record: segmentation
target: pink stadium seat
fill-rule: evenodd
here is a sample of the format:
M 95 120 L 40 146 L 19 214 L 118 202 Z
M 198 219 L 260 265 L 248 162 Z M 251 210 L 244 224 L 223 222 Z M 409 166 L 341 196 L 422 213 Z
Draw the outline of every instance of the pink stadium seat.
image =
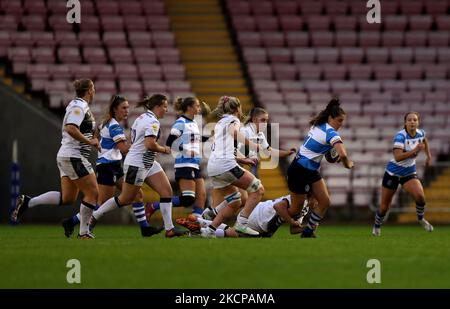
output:
M 46 26 L 46 22 L 43 15 L 27 15 L 22 17 L 22 24 L 26 30 L 31 31 L 44 31 Z
M 448 66 L 444 64 L 427 64 L 425 67 L 425 78 L 428 79 L 446 79 L 448 75 Z
M 293 51 L 293 58 L 295 63 L 309 63 L 309 64 L 314 62 L 316 57 L 316 53 L 315 49 L 309 48 L 294 48 Z
M 282 80 L 280 81 L 278 81 L 279 88 L 281 93 L 286 97 L 287 94 L 290 93 L 295 93 L 297 94 L 301 92 L 302 90 L 302 88 L 299 82 L 298 81 Z M 304 94 L 304 102 L 306 99 L 306 94 Z
M 254 90 L 257 92 L 272 91 L 276 91 L 278 90 L 278 86 L 277 82 L 273 81 L 265 80 L 254 80 L 253 85 Z
M 138 65 L 138 69 L 140 76 L 143 81 L 150 80 L 162 80 L 162 70 L 161 66 L 154 64 L 145 63 L 141 63 L 139 64 Z
M 345 48 L 341 48 L 340 52 L 341 58 L 341 62 L 347 64 L 360 63 L 363 61 L 364 53 L 362 49 L 353 47 L 343 47 Z
M 138 47 L 133 49 L 134 59 L 135 59 L 137 63 L 156 63 L 157 61 L 156 50 L 154 49 L 142 47 Z
M 421 79 L 422 79 L 424 70 L 423 66 L 420 64 L 402 64 L 404 65 L 400 65 L 400 78 L 404 80 Z
M 115 48 L 110 47 L 108 50 L 109 58 L 110 59 L 112 63 L 116 64 L 117 63 L 133 63 L 134 59 L 131 49 L 127 48 L 117 47 L 113 47 Z
M 295 92 L 287 92 L 287 91 L 283 93 L 284 99 L 285 102 L 291 105 L 291 107 L 296 104 L 302 103 L 306 103 L 308 100 L 308 98 L 306 94 L 302 92 L 299 91 Z
M 157 48 L 156 51 L 157 57 L 160 63 L 164 64 L 165 63 L 180 63 L 181 58 L 180 57 L 180 53 L 178 49 L 177 48 L 169 47 L 160 47 L 162 48 Z
M 227 7 L 232 16 L 249 15 L 250 15 L 251 11 L 250 7 L 250 3 L 246 1 L 227 1 Z
M 71 70 L 70 69 L 69 65 L 65 64 L 55 64 L 57 65 L 53 65 L 49 66 L 49 72 L 53 80 L 56 81 L 62 80 L 64 81 L 72 78 Z
M 346 31 L 339 31 L 337 32 L 336 33 L 336 45 L 337 47 L 356 46 L 357 40 L 357 36 L 356 32 Z
M 289 31 L 301 31 L 303 27 L 303 20 L 300 16 L 294 15 L 282 15 L 279 20 L 280 24 L 282 30 L 286 32 Z M 292 14 L 294 13 L 290 13 L 288 14 Z M 277 3 L 279 2 L 274 2 Z
M 145 6 L 144 4 L 143 7 L 145 15 L 150 16 L 159 15 L 163 15 L 165 14 L 164 3 L 161 1 L 153 1 L 149 2 L 145 2 Z
M 68 66 L 72 75 L 75 79 L 84 78 L 88 77 L 86 76 L 91 76 L 91 78 L 96 78 L 96 77 L 93 73 L 90 65 L 76 64 L 72 65 L 68 64 Z
M 439 104 L 435 104 L 435 113 L 438 115 L 444 115 L 448 117 L 449 114 L 450 116 L 450 110 L 448 107 L 448 103 L 437 103 Z M 446 131 L 448 132 L 448 127 L 450 123 L 448 120 L 447 123 L 447 127 Z M 449 120 L 450 120 L 450 118 L 446 118 Z
M 280 106 L 282 106 L 283 98 L 281 94 L 281 93 L 274 91 L 262 91 L 257 94 L 257 95 L 261 102 L 270 102 L 270 106 L 273 107 L 273 105 L 277 105 L 277 109 L 278 108 L 281 110 Z M 271 109 L 272 113 L 274 112 L 274 109 Z M 266 103 L 268 108 L 269 104 Z
M 322 75 L 322 70 L 320 66 L 319 65 L 309 64 L 306 62 L 298 65 L 299 77 L 300 80 L 317 80 L 321 79 Z
M 124 80 L 138 80 L 139 76 L 137 68 L 134 64 L 122 63 L 118 63 L 114 65 L 114 70 L 116 75 L 119 79 Z
M 267 48 L 267 54 L 270 62 L 275 63 L 290 63 L 292 59 L 292 54 L 290 49 L 286 48 L 277 48 L 273 47 L 275 48 Z
M 126 47 L 128 44 L 125 32 L 121 31 L 106 31 L 104 32 L 103 33 L 103 40 L 104 44 L 108 47 Z
M 54 48 L 56 44 L 55 39 L 53 32 L 44 32 L 39 31 L 35 32 L 31 32 L 31 36 L 37 47 L 49 47 Z M 77 43 L 77 47 L 78 45 L 78 41 L 76 40 L 74 41 Z
M 435 91 L 446 91 L 448 92 L 450 88 L 450 80 L 436 80 L 432 81 L 428 81 L 434 86 Z M 431 90 L 431 87 L 430 88 Z
M 36 79 L 45 80 L 49 79 L 50 75 L 48 68 L 48 65 L 44 64 L 29 64 L 26 71 L 27 75 L 30 79 Z
M 424 101 L 425 103 L 429 103 L 440 104 L 446 102 L 448 98 L 448 93 L 444 91 L 435 91 L 433 92 L 426 92 L 425 94 Z
M 401 0 L 400 3 L 400 10 L 401 14 L 408 15 L 419 15 L 422 13 L 423 9 L 423 1 L 419 0 Z
M 416 30 L 423 31 L 427 31 L 431 30 L 431 25 L 432 27 L 433 20 L 432 16 L 426 15 L 412 15 L 414 16 L 409 16 L 409 25 L 410 31 L 414 31 Z
M 102 45 L 102 41 L 101 41 L 99 32 L 89 31 L 83 31 L 79 33 L 78 37 L 80 45 L 84 46 L 85 47 L 101 47 Z M 54 32 L 57 34 L 58 36 L 58 32 Z
M 433 16 L 440 15 L 447 11 L 448 5 L 447 0 L 436 0 L 432 1 L 424 1 L 424 3 L 425 9 L 427 14 Z
M 34 42 L 31 35 L 31 32 L 12 32 L 11 34 L 11 38 L 15 46 L 22 47 L 30 47 L 34 45 Z
M 266 32 L 261 32 L 261 36 L 264 46 L 269 47 L 282 47 L 285 45 L 283 32 L 276 32 L 268 31 Z
M 379 32 L 369 31 L 360 31 L 358 35 L 359 35 L 359 46 L 364 47 L 376 47 L 380 46 L 381 38 L 381 36 Z
M 108 64 L 94 63 L 96 64 L 91 64 L 91 68 L 92 74 L 96 76 L 97 79 L 108 80 L 114 81 L 117 77 L 114 70 L 113 66 Z
M 128 32 L 128 39 L 130 43 L 131 46 L 135 48 L 142 47 L 150 48 L 152 44 L 152 37 L 150 32 L 140 31 L 131 31 L 133 32 Z
M 256 64 L 248 63 L 248 72 L 252 80 L 261 79 L 267 80 L 271 80 L 273 76 L 271 66 L 266 64 Z
M 382 82 L 381 80 L 382 88 L 385 92 L 386 91 L 392 92 L 394 94 L 398 94 L 398 93 L 406 91 L 406 87 L 407 85 L 405 81 L 391 80 L 383 80 Z
M 383 93 L 378 92 L 374 92 L 367 95 L 368 102 L 379 104 L 391 104 L 393 101 L 393 95 L 389 92 L 381 92 Z
M 408 80 L 407 83 L 408 89 L 411 91 L 421 91 L 423 92 L 432 91 L 433 85 L 433 81 L 425 80 Z M 449 87 L 450 83 L 448 83 L 445 85 Z
M 314 93 L 315 92 L 329 92 L 330 90 L 330 83 L 327 81 L 306 81 L 302 84 L 304 84 L 306 91 Z
M 374 123 L 379 127 L 398 127 L 401 121 L 398 116 L 396 116 L 390 115 L 390 111 L 389 110 L 387 111 L 388 115 L 386 116 L 376 116 L 374 119 Z M 364 146 L 367 151 L 371 151 L 375 152 L 380 150 L 385 151 L 392 148 L 391 141 L 379 141 L 384 143 L 376 146 L 372 146 L 377 144 L 379 143 L 368 143 Z
M 266 16 L 271 15 L 273 14 L 274 10 L 272 3 L 273 2 L 262 0 L 263 1 L 257 0 L 252 0 L 254 1 L 250 1 L 251 9 L 253 13 L 254 16 L 262 15 Z
M 323 9 L 323 5 L 321 1 L 307 0 L 297 0 L 297 3 L 300 8 L 301 13 L 306 16 L 311 15 L 318 15 L 322 14 Z
M 256 27 L 261 31 L 276 31 L 279 29 L 278 18 L 274 16 L 255 16 Z
M 154 31 L 152 34 L 153 38 L 153 42 L 156 47 L 174 47 L 175 45 L 175 40 L 174 35 L 172 32 L 166 31 Z
M 232 16 L 232 22 L 233 28 L 237 30 L 238 31 L 255 31 L 256 29 L 256 23 L 253 17 L 251 16 L 246 16 L 234 15 L 236 16 Z
M 16 62 L 31 62 L 31 55 L 30 51 L 31 50 L 26 47 L 10 47 L 8 50 L 8 57 L 11 61 Z
M 130 32 L 139 31 L 145 31 L 148 29 L 147 25 L 147 21 L 145 17 L 144 16 L 126 15 L 124 17 L 124 26 L 126 30 L 130 33 Z
M 29 0 L 25 0 L 23 6 L 27 14 L 35 14 L 44 15 L 47 13 L 47 9 L 44 1 L 42 0 L 35 0 L 37 1 Z
M 381 85 L 379 81 L 371 81 L 357 80 L 356 83 L 356 87 L 358 91 L 359 92 L 365 95 L 374 92 L 379 92 L 381 87 Z
M 240 46 L 245 47 L 258 47 L 262 46 L 261 32 L 247 31 L 241 31 L 237 33 L 237 39 L 239 43 Z
M 340 15 L 336 15 L 338 16 L 334 16 L 333 20 L 334 28 L 338 31 L 355 31 L 357 27 L 357 25 L 358 19 L 354 16 Z
M 340 15 L 346 15 L 347 12 L 349 8 L 348 3 L 347 1 L 327 1 L 324 3 L 324 7 L 327 15 L 331 16 Z
M 450 33 L 443 31 L 439 31 L 437 32 L 432 32 L 428 33 L 428 45 L 434 47 L 447 47 L 449 44 Z
M 421 104 L 422 104 L 421 101 L 422 103 L 424 97 L 422 92 L 421 91 L 417 91 L 411 90 L 413 91 L 404 92 L 399 94 L 399 98 L 400 102 L 408 103 L 412 103 L 415 102 Z
M 272 66 L 273 71 L 275 79 L 278 80 L 293 80 L 297 79 L 298 71 L 296 67 L 290 64 L 286 64 L 274 63 Z
M 58 57 L 61 63 L 81 63 L 82 58 L 79 50 L 78 47 L 60 47 L 58 50 Z
M 407 24 L 407 17 L 405 16 L 400 15 L 396 16 L 386 16 L 383 22 L 385 31 L 405 31 Z
M 140 1 L 120 1 L 118 2 L 119 6 L 119 9 L 122 16 L 126 16 L 126 15 L 135 17 L 142 14 L 143 8 Z
M 324 78 L 326 80 L 343 80 L 346 78 L 347 70 L 346 66 L 344 65 L 327 64 L 323 66 Z
M 354 81 L 335 81 L 337 80 L 329 82 L 331 83 L 331 89 L 334 95 L 335 94 L 340 94 L 344 93 L 353 92 L 356 90 L 356 86 Z M 349 102 L 347 106 L 346 104 L 346 111 L 349 112 L 352 110 L 355 112 L 356 108 L 351 109 Z M 359 108 L 356 110 L 359 112 Z M 359 103 L 358 106 L 359 107 Z
M 106 54 L 104 49 L 99 47 L 84 47 L 83 52 L 83 57 L 85 62 L 90 63 L 96 63 L 103 64 L 107 62 Z
M 404 32 L 396 31 L 390 31 L 388 32 L 384 32 L 382 35 L 381 46 L 388 47 L 400 47 L 404 45 L 404 36 L 405 36 Z
M 389 64 L 380 64 L 376 65 L 373 65 L 374 78 L 378 80 L 389 79 L 396 79 L 397 77 L 397 69 L 396 65 Z
M 448 47 L 439 47 L 438 49 L 437 47 L 438 61 L 440 63 L 449 63 L 450 61 L 450 48 Z
M 99 17 L 96 15 L 87 15 L 82 17 L 82 21 L 79 25 L 81 31 L 100 31 L 101 28 L 100 23 Z
M 372 31 L 381 32 L 382 28 L 382 23 L 368 23 L 366 19 L 367 10 L 362 14 L 355 15 L 359 17 L 359 19 L 360 31 L 364 31 L 364 32 L 368 31 Z M 384 11 L 384 4 L 386 3 L 383 3 L 383 13 Z
M 95 84 L 96 91 L 100 92 L 104 92 L 115 93 L 117 92 L 116 84 L 115 81 L 107 80 L 97 80 L 96 79 Z
M 334 46 L 334 33 L 329 31 L 314 31 L 311 35 L 311 45 L 317 47 L 329 47 Z
M 352 64 L 348 66 L 349 78 L 352 80 L 367 80 L 371 78 L 372 74 L 372 67 L 369 65 L 354 65 Z
M 124 29 L 124 21 L 122 17 L 123 16 L 115 16 L 101 15 L 100 18 L 101 26 L 103 30 L 112 31 L 123 31 Z
M 406 32 L 405 37 L 405 46 L 418 47 L 422 46 L 426 46 L 428 37 L 427 32 L 423 31 L 409 31 L 411 32 Z
M 120 80 L 119 83 L 119 89 L 120 93 L 128 92 L 132 93 L 136 93 L 140 95 L 142 94 L 143 90 L 142 83 L 136 80 Z
M 24 10 L 20 1 L 6 1 L 1 3 L 2 5 L 3 10 L 6 16 L 18 17 L 23 15 L 24 11 Z M 10 30 L 15 30 L 17 27 L 13 29 Z M 1 25 L 1 21 L 0 23 Z
M 306 17 L 306 18 L 308 26 L 308 30 L 313 32 L 314 34 L 314 31 L 328 31 L 330 27 L 331 21 L 330 17 L 325 15 L 310 15 Z
M 322 64 L 323 63 L 336 63 L 338 62 L 339 52 L 337 49 L 333 48 L 321 48 L 317 49 L 317 62 Z
M 96 1 L 97 12 L 101 15 L 115 16 L 119 15 L 119 6 L 117 2 L 104 0 L 99 0 L 101 1 Z
M 389 50 L 386 48 L 367 48 L 366 50 L 366 54 L 367 62 L 370 63 L 387 63 L 389 55 Z
M 170 22 L 168 17 L 166 16 L 160 15 L 162 16 L 152 16 L 151 18 L 147 18 L 147 25 L 150 30 L 155 31 L 169 31 L 170 29 Z
M 419 63 L 434 63 L 436 59 L 437 52 L 435 48 L 429 48 L 417 47 L 415 48 L 414 49 L 414 62 Z
M 61 46 L 70 47 L 77 47 L 79 46 L 79 42 L 75 33 L 74 32 L 62 31 L 56 31 L 54 36 L 55 42 Z
M 411 63 L 413 58 L 413 49 L 411 48 L 392 48 L 391 51 L 391 59 L 392 63 Z
M 186 74 L 184 66 L 179 64 L 163 64 L 162 67 L 163 77 L 164 75 L 165 80 L 185 80 L 186 76 Z
M 362 115 L 363 116 L 348 118 L 347 121 L 352 124 L 350 125 L 353 127 L 359 128 L 360 127 L 371 127 L 373 122 L 373 118 L 372 116 Z M 347 146 L 347 139 L 345 142 L 346 148 Z M 361 107 L 364 108 L 364 106 Z
M 436 22 L 438 30 L 443 31 L 450 31 L 450 16 L 448 15 L 441 15 L 436 17 Z
M 286 33 L 286 38 L 287 46 L 292 47 L 307 47 L 309 44 L 309 36 L 307 32 L 293 31 L 295 32 L 291 31 Z
M 284 18 L 286 15 L 297 14 L 298 8 L 297 3 L 294 1 L 289 0 L 285 1 L 275 1 L 273 2 L 276 13 Z

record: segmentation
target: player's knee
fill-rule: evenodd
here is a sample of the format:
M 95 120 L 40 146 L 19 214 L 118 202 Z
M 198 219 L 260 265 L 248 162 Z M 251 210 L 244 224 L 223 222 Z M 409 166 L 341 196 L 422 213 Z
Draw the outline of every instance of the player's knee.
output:
M 185 207 L 189 207 L 193 205 L 195 201 L 195 192 L 189 191 L 183 191 L 182 195 L 180 197 L 180 204 L 184 206 Z
M 261 182 L 258 178 L 254 178 L 246 190 L 249 194 L 255 193 L 262 196 L 264 193 L 264 188 Z
M 242 202 L 241 197 L 241 193 L 238 191 L 237 191 L 233 193 L 226 196 L 225 197 L 226 202 L 227 200 L 228 205 L 234 208 L 238 208 L 241 206 Z
M 424 195 L 421 195 L 417 197 L 415 201 L 416 203 L 416 205 L 420 206 L 424 206 L 426 204 L 425 197 Z

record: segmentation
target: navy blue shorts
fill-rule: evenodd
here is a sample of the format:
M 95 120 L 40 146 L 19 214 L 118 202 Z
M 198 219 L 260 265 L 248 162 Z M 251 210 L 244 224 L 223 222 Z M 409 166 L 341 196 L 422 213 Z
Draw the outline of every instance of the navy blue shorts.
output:
M 402 177 L 398 176 L 391 175 L 386 172 L 385 173 L 382 182 L 382 186 L 389 189 L 393 190 L 397 190 L 399 184 L 403 186 L 405 183 L 412 179 L 416 179 L 418 178 L 417 174 L 413 174 Z
M 97 165 L 96 169 L 97 179 L 98 184 L 103 185 L 110 186 L 114 186 L 119 179 L 124 176 L 124 174 L 120 160 L 116 162 L 112 163 L 104 163 Z
M 189 167 L 183 167 L 179 168 L 175 168 L 175 180 L 177 181 L 180 179 L 184 179 L 193 180 L 201 178 L 201 174 L 200 170 L 195 168 Z
M 295 160 L 294 160 L 289 167 L 287 172 L 288 186 L 289 190 L 294 193 L 301 194 L 305 194 L 309 193 L 312 189 L 312 184 L 322 179 L 320 173 L 316 170 L 311 170 L 304 167 Z

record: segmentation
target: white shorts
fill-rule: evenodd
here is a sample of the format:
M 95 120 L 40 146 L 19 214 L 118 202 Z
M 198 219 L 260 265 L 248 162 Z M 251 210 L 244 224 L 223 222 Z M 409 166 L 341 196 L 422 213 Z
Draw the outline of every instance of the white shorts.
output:
M 79 158 L 73 157 L 57 157 L 57 165 L 60 172 L 60 177 L 68 177 L 72 180 L 76 180 L 83 177 L 94 173 L 94 169 L 92 167 L 91 163 L 84 157 Z
M 232 169 L 224 173 L 218 175 L 212 176 L 211 175 L 212 185 L 214 189 L 218 189 L 226 187 L 232 184 L 237 180 L 243 176 L 245 172 L 240 166 L 237 166 Z
M 125 177 L 124 180 L 126 183 L 137 186 L 142 186 L 146 178 L 158 173 L 163 170 L 161 166 L 158 162 L 154 161 L 152 167 L 148 169 L 140 167 L 138 167 L 130 165 L 124 165 L 123 169 Z

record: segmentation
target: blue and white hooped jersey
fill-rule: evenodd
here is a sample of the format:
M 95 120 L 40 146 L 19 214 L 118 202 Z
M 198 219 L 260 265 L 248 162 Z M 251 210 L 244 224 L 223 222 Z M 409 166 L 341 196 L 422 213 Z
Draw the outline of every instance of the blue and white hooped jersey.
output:
M 417 129 L 414 138 L 404 129 L 396 134 L 394 138 L 394 144 L 393 148 L 403 149 L 404 153 L 410 151 L 416 147 L 420 143 L 424 141 L 425 137 L 425 131 L 421 129 Z M 394 158 L 390 160 L 386 167 L 386 171 L 388 174 L 402 177 L 417 173 L 416 172 L 416 160 L 414 156 L 409 158 L 398 162 Z
M 178 153 L 175 159 L 175 163 L 174 168 L 190 167 L 198 169 L 200 168 L 200 154 L 201 138 L 200 131 L 198 125 L 195 121 L 188 118 L 183 115 L 181 115 L 172 126 L 170 134 L 178 137 L 174 144 L 177 149 L 180 144 L 182 145 L 182 152 Z
M 100 134 L 100 143 L 101 149 L 98 155 L 97 164 L 107 163 L 111 163 L 119 161 L 122 159 L 122 155 L 119 149 L 116 148 L 116 145 L 120 142 L 125 141 L 126 139 L 123 129 L 117 121 L 116 119 L 112 118 L 107 124 L 101 127 Z
M 325 153 L 326 153 L 332 148 L 334 144 L 338 142 L 342 142 L 341 138 L 336 130 L 327 123 L 325 123 L 320 125 L 311 127 L 311 128 L 303 144 L 300 148 L 297 154 L 296 159 L 299 164 L 306 168 L 313 170 L 318 170 L 320 167 L 320 163 Z

